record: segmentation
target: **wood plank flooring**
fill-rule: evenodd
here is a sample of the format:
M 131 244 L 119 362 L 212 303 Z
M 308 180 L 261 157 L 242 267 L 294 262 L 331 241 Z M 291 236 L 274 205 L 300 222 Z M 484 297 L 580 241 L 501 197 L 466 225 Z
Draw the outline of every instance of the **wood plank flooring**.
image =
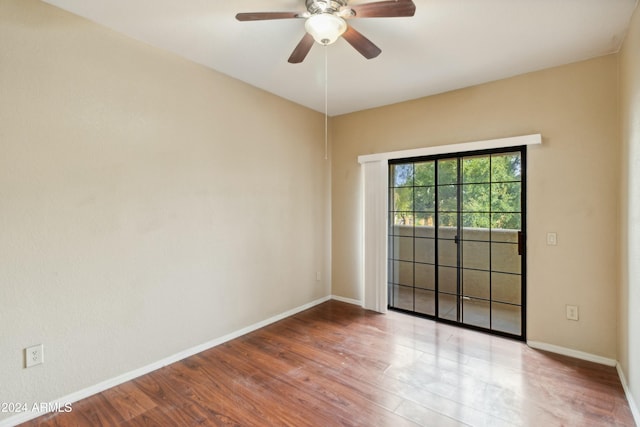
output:
M 600 365 L 534 350 L 522 343 L 437 323 L 394 312 L 384 315 L 376 314 L 345 303 L 330 301 L 254 332 L 73 404 L 73 412 L 45 415 L 24 425 L 31 426 L 127 426 L 200 425 L 223 426 L 394 426 L 635 426 L 634 422 L 615 369 Z

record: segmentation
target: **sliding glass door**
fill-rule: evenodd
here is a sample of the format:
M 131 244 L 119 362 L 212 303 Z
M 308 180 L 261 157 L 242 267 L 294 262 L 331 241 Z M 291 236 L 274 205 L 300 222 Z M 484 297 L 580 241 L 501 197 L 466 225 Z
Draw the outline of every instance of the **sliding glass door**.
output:
M 492 151 L 392 161 L 389 166 L 389 307 L 492 332 L 525 339 L 525 273 L 524 240 L 525 212 L 524 207 L 526 182 L 525 175 L 526 152 L 524 147 L 505 151 Z

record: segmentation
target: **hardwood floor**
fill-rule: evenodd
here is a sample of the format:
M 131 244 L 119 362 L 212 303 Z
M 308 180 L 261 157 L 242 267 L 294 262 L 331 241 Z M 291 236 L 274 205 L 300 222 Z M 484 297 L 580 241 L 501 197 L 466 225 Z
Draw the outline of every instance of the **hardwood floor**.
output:
M 521 426 L 635 426 L 615 369 L 600 365 L 534 350 L 522 343 L 437 323 L 394 312 L 381 316 L 345 303 L 330 301 L 264 328 L 73 404 L 73 412 L 46 415 L 24 425 L 31 426 L 139 426 L 162 425 L 287 426 Z

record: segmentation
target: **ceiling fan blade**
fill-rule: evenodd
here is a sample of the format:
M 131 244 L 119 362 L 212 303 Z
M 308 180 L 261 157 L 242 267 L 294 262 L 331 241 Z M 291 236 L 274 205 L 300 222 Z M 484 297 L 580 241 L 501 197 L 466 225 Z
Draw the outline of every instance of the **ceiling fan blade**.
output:
M 349 26 L 345 32 L 342 36 L 345 40 L 366 58 L 371 59 L 377 57 L 381 53 L 381 49 L 364 36 L 361 33 Z
M 297 12 L 251 12 L 249 13 L 240 13 L 236 14 L 236 19 L 239 21 L 251 21 L 266 20 L 285 19 L 298 18 L 302 16 Z
M 414 16 L 416 7 L 412 0 L 389 0 L 385 1 L 375 2 L 350 6 L 350 9 L 356 14 L 352 17 L 358 18 L 369 17 L 407 17 Z
M 305 58 L 309 52 L 314 43 L 314 39 L 309 33 L 305 33 L 304 37 L 303 37 L 294 50 L 288 60 L 289 63 L 301 63 Z

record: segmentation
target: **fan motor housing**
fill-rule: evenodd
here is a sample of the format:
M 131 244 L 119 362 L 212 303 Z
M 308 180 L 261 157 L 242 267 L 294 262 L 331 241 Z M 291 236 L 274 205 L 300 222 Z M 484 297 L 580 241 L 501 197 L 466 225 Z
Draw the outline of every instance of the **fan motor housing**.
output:
M 306 7 L 309 13 L 313 14 L 324 13 L 336 13 L 342 8 L 346 6 L 348 0 L 306 0 Z

